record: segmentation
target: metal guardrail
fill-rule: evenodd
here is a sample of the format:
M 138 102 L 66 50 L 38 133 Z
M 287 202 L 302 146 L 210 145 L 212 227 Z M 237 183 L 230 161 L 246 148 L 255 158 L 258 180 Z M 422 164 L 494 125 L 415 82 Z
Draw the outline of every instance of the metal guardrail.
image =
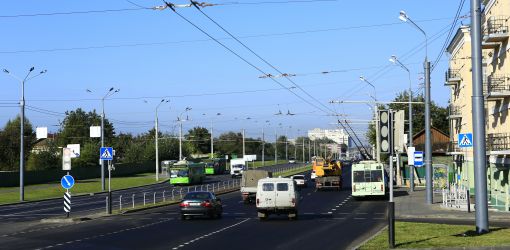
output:
M 445 81 L 450 83 L 451 79 L 461 78 L 460 74 L 460 70 L 456 70 L 452 69 L 449 68 L 445 73 Z
M 457 116 L 462 115 L 461 110 L 462 109 L 458 106 L 454 105 L 449 105 L 449 116 Z
M 501 92 L 510 91 L 510 76 L 501 74 L 496 74 L 488 76 L 487 86 L 487 90 L 489 94 L 492 92 Z
M 487 135 L 486 142 L 486 146 L 488 151 L 497 151 L 510 150 L 510 134 L 508 133 L 490 133 L 488 134 Z
M 221 181 L 212 183 L 190 186 L 175 186 L 171 187 L 167 190 L 152 192 L 147 192 L 119 195 L 115 197 L 112 197 L 112 209 L 121 212 L 129 208 L 133 209 L 139 206 L 145 207 L 149 205 L 154 205 L 169 202 L 176 202 L 180 200 L 188 193 L 198 191 L 225 192 L 236 190 L 240 188 L 241 179 L 233 179 L 231 180 Z M 303 169 L 307 166 L 291 166 L 275 168 L 272 172 L 274 176 L 279 176 L 299 169 Z M 108 214 L 108 195 L 105 202 L 106 212 Z
M 486 22 L 483 26 L 483 35 L 486 36 L 494 34 L 504 34 L 509 32 L 508 21 L 509 17 L 507 16 L 491 16 Z

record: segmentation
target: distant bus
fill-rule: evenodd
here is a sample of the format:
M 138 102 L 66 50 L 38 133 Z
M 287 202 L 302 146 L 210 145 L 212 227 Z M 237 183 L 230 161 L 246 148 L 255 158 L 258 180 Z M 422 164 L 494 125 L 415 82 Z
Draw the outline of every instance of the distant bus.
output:
M 205 168 L 205 174 L 207 175 L 224 174 L 226 170 L 226 161 L 225 159 L 217 158 L 215 159 L 213 159 L 207 162 Z
M 382 163 L 378 163 L 375 161 L 362 161 L 352 165 L 351 169 L 352 173 L 352 195 L 355 199 L 357 197 L 374 196 L 384 196 L 387 194 L 388 180 L 387 174 Z
M 173 185 L 182 185 L 199 184 L 203 182 L 205 178 L 205 163 L 194 163 L 184 160 L 173 164 L 168 170 L 170 178 L 169 182 Z

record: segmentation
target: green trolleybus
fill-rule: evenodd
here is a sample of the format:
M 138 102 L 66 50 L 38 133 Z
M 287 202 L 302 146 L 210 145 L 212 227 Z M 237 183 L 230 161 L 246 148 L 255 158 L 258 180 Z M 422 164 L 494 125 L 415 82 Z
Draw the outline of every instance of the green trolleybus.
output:
M 207 175 L 224 174 L 226 170 L 226 161 L 225 159 L 218 158 L 207 161 L 205 168 L 205 174 Z
M 203 182 L 205 178 L 204 167 L 205 169 L 205 163 L 194 163 L 184 160 L 173 164 L 168 170 L 170 178 L 170 184 L 175 185 L 181 185 L 198 184 Z
M 385 196 L 387 192 L 388 183 L 388 179 L 387 174 L 382 163 L 378 163 L 375 161 L 363 161 L 352 165 L 351 169 L 352 173 L 352 196 L 355 198 L 359 197 L 372 196 Z

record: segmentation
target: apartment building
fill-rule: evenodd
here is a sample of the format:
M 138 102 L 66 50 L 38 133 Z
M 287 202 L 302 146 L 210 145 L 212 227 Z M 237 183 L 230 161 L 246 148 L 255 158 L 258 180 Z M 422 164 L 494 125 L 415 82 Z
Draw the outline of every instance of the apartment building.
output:
M 510 187 L 509 183 L 510 157 L 510 62 L 508 62 L 510 54 L 509 37 L 510 0 L 505 0 L 483 0 L 484 10 L 482 20 L 482 46 L 483 86 L 485 105 L 486 142 L 488 166 L 487 176 L 488 180 L 489 204 L 490 208 L 506 211 L 510 211 Z M 450 141 L 447 153 L 453 157 L 456 173 L 455 180 L 459 184 L 470 188 L 473 192 L 474 184 L 474 175 L 473 152 L 472 148 L 458 148 L 459 134 L 473 132 L 472 119 L 472 98 L 471 35 L 469 26 L 461 26 L 447 48 L 450 57 L 448 69 L 445 74 L 445 86 L 450 87 L 450 104 L 449 108 L 450 134 Z

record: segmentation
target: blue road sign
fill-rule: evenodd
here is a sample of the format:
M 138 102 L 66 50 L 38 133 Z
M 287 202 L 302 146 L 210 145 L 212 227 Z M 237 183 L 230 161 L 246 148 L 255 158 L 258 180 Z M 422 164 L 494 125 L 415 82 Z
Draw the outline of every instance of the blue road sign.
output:
M 61 186 L 65 189 L 69 189 L 73 187 L 75 183 L 75 182 L 74 178 L 70 175 L 66 175 L 62 177 L 61 182 Z
M 113 148 L 111 147 L 101 147 L 100 150 L 100 159 L 103 160 L 113 160 Z
M 414 166 L 419 167 L 423 166 L 423 151 L 415 151 L 414 154 Z
M 471 133 L 459 133 L 458 136 L 458 145 L 460 148 L 473 147 L 473 134 Z

